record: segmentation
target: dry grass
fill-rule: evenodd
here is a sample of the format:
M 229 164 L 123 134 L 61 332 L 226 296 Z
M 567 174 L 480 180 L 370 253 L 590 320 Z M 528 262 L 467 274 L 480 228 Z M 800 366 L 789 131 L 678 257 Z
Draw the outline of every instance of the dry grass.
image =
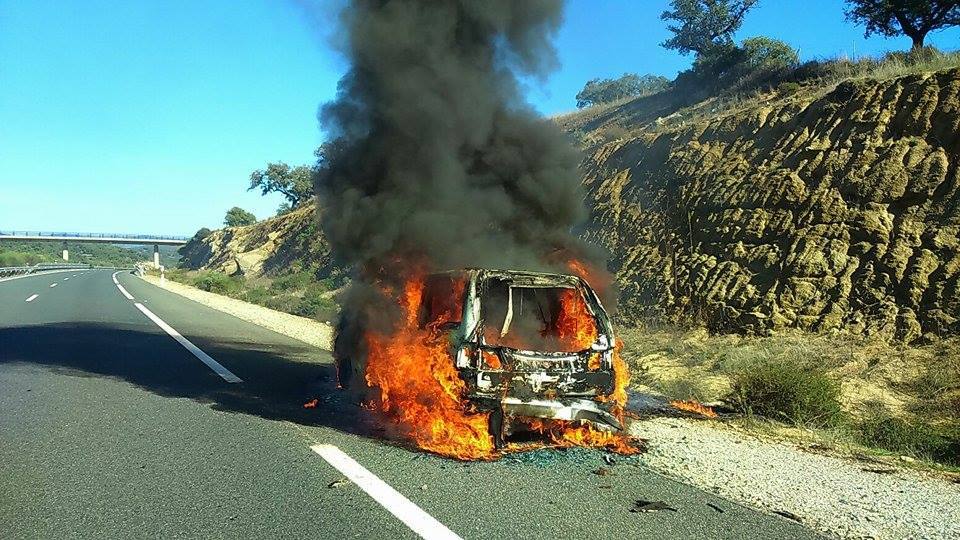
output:
M 843 335 L 815 335 L 796 331 L 768 337 L 749 337 L 734 335 L 712 335 L 701 329 L 652 329 L 628 328 L 619 333 L 624 342 L 624 357 L 632 367 L 632 385 L 661 393 L 672 399 L 689 399 L 724 404 L 749 416 L 767 420 L 752 425 L 769 427 L 769 421 L 814 430 L 819 440 L 835 444 L 868 446 L 882 452 L 900 454 L 960 466 L 960 354 L 960 337 L 921 347 L 896 346 L 881 341 Z
M 563 129 L 571 133 L 586 147 L 601 145 L 618 139 L 634 137 L 642 132 L 654 134 L 675 129 L 689 124 L 702 122 L 775 101 L 784 100 L 809 102 L 831 91 L 840 83 L 861 79 L 884 80 L 911 75 L 927 74 L 960 67 L 960 52 L 939 52 L 932 48 L 917 53 L 901 52 L 889 53 L 882 57 L 838 58 L 810 61 L 793 68 L 759 80 L 745 81 L 706 94 L 690 89 L 675 87 L 654 95 L 625 99 L 563 114 L 557 114 L 551 118 Z

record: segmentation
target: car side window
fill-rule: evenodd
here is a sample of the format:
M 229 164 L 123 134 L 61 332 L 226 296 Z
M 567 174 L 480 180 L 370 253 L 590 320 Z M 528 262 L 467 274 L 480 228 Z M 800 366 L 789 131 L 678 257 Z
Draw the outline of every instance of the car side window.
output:
M 460 324 L 462 319 L 465 284 L 465 279 L 447 276 L 436 276 L 427 279 L 421 300 L 418 319 L 420 328 L 442 329 Z

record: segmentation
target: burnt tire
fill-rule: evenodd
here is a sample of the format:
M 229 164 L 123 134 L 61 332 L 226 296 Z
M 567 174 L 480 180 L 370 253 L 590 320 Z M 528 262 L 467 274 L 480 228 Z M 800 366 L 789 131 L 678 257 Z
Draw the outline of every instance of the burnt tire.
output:
M 488 429 L 493 438 L 494 446 L 497 449 L 505 448 L 504 425 L 505 416 L 502 407 L 497 406 L 491 413 L 488 418 Z
M 343 389 L 348 390 L 355 385 L 353 385 L 353 379 L 355 375 L 353 371 L 353 362 L 350 358 L 340 359 L 335 362 L 337 374 L 337 379 L 339 386 Z

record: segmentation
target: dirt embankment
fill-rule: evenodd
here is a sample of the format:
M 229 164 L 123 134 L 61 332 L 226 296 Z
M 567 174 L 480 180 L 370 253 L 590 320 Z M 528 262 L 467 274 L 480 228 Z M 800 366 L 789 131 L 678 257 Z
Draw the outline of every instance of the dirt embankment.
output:
M 583 167 L 590 219 L 583 235 L 610 250 L 626 322 L 647 318 L 706 324 L 711 330 L 762 333 L 788 328 L 820 332 L 836 330 L 906 342 L 960 334 L 960 102 L 960 69 L 880 81 L 862 80 L 844 82 L 832 89 L 807 89 L 789 96 L 768 95 L 734 104 L 698 103 L 681 109 L 663 94 L 555 119 L 560 125 L 587 140 L 618 139 L 589 147 Z M 251 226 L 218 230 L 182 249 L 187 267 L 254 276 L 333 267 L 312 205 Z
M 316 216 L 316 205 L 308 204 L 287 214 L 261 221 L 249 226 L 224 228 L 212 232 L 202 239 L 196 239 L 181 248 L 182 267 L 192 270 L 215 270 L 230 275 L 256 277 L 332 266 L 329 245 L 323 238 Z
M 791 327 L 819 332 L 837 330 L 910 342 L 921 337 L 933 339 L 960 331 L 960 113 L 960 70 L 950 70 L 883 81 L 846 81 L 831 90 L 760 100 L 727 113 L 683 123 L 654 121 L 615 140 L 589 149 L 584 169 L 591 219 L 585 235 L 610 250 L 626 316 L 668 317 L 706 323 L 712 330 L 765 332 Z M 618 112 L 606 111 L 595 123 L 576 126 L 582 136 L 590 129 L 608 129 Z M 621 107 L 624 118 L 636 114 L 628 104 Z

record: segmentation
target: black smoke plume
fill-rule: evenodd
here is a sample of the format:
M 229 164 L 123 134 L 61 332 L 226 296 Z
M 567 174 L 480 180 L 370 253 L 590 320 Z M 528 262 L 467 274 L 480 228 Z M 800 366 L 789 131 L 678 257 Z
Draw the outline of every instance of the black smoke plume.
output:
M 316 182 L 322 206 L 322 226 L 336 257 L 356 270 L 352 286 L 345 298 L 335 355 L 340 359 L 360 355 L 358 332 L 371 321 L 371 313 L 389 313 L 388 308 L 371 307 L 382 301 L 382 283 L 399 283 L 413 271 L 443 270 L 470 266 L 565 271 L 564 254 L 588 260 L 591 252 L 570 230 L 585 217 L 578 167 L 579 154 L 555 125 L 539 116 L 521 99 L 517 74 L 538 80 L 558 65 L 551 41 L 562 19 L 562 0 L 354 0 L 343 13 L 350 70 L 340 81 L 336 100 L 321 107 L 320 119 L 329 136 Z

